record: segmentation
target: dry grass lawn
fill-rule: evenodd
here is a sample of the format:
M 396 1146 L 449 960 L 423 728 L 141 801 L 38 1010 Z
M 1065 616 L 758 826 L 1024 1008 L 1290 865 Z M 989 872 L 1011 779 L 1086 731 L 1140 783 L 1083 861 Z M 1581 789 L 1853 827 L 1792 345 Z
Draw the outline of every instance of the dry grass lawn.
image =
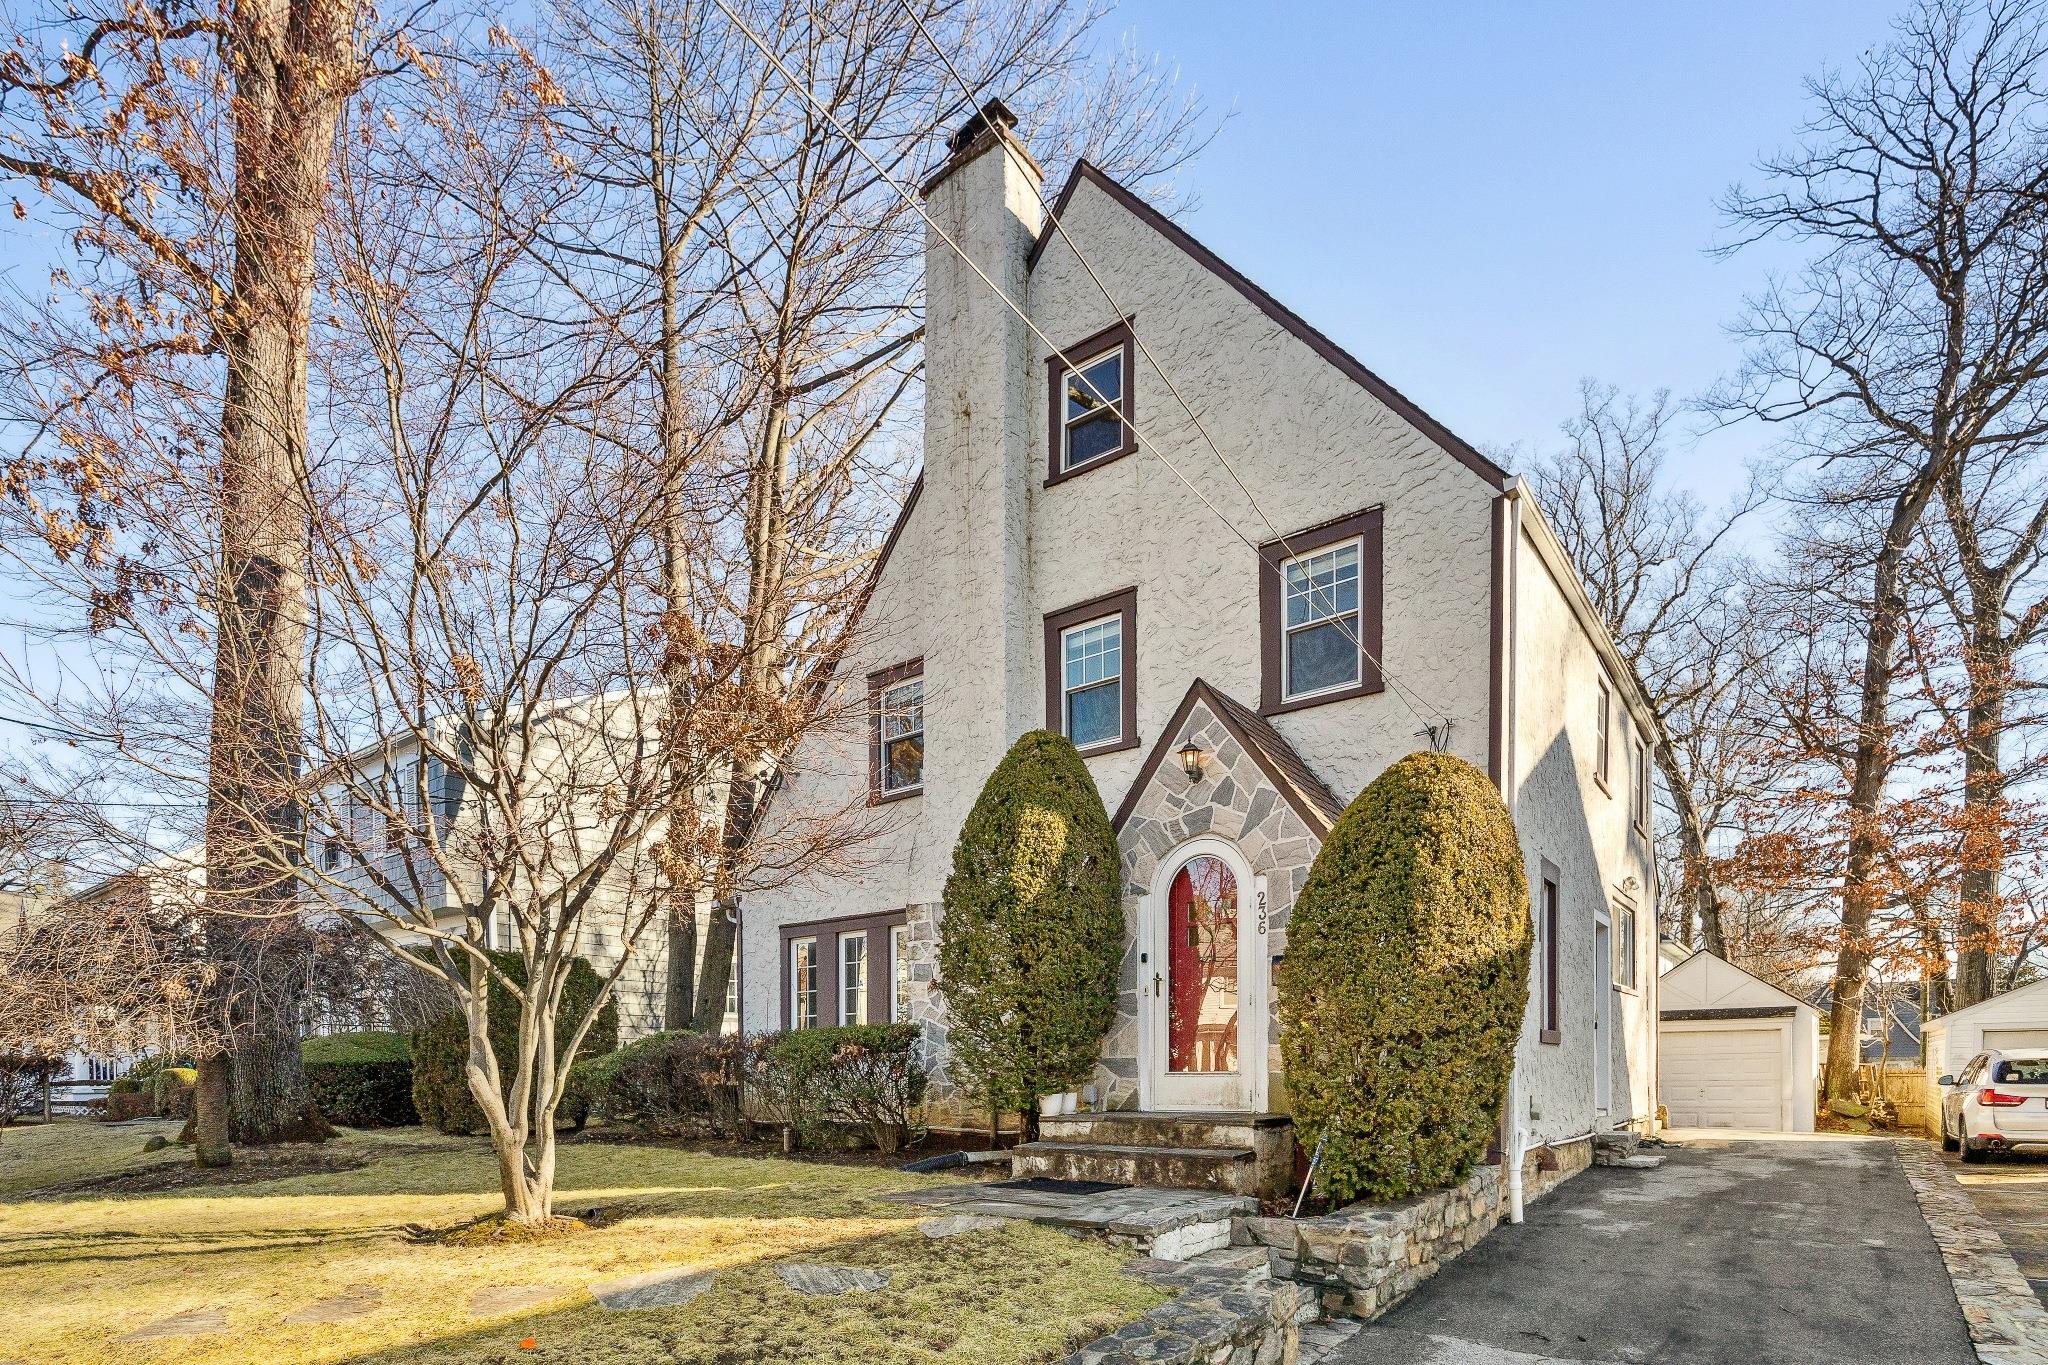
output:
M 408 1225 L 447 1226 L 498 1207 L 487 1146 L 416 1130 L 343 1134 L 335 1155 L 360 1167 L 229 1185 L 114 1193 L 79 1183 L 114 1174 L 146 1185 L 155 1169 L 190 1161 L 179 1148 L 144 1156 L 143 1140 L 176 1126 L 61 1124 L 0 1135 L 0 1301 L 8 1305 L 0 1357 L 25 1363 L 119 1361 L 148 1365 L 239 1365 L 243 1363 L 571 1361 L 593 1365 L 751 1365 L 773 1361 L 1013 1365 L 1045 1360 L 1134 1318 L 1160 1300 L 1157 1290 L 1117 1273 L 1121 1253 L 1021 1224 L 932 1241 L 916 1230 L 918 1211 L 869 1198 L 933 1179 L 881 1169 L 702 1155 L 652 1147 L 577 1142 L 562 1149 L 559 1209 L 571 1213 L 597 1205 L 627 1213 L 618 1223 L 538 1246 L 449 1246 L 408 1236 Z M 718 1271 L 714 1288 L 684 1307 L 606 1313 L 588 1295 L 591 1282 L 681 1265 Z M 788 1259 L 891 1270 L 887 1288 L 835 1298 L 804 1298 L 782 1285 L 772 1265 Z M 321 1300 L 367 1289 L 381 1292 L 376 1309 L 349 1322 L 291 1326 L 284 1317 Z M 531 1286 L 559 1291 L 535 1309 L 491 1318 L 473 1317 L 469 1301 L 478 1288 Z M 125 1335 L 172 1316 L 213 1310 L 225 1315 L 225 1330 L 195 1337 L 124 1342 Z

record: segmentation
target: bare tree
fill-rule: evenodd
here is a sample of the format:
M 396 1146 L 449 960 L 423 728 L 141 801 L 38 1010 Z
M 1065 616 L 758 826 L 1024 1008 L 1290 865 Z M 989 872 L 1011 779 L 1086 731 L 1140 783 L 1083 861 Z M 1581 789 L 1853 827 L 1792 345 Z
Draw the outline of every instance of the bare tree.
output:
M 1739 520 L 1757 504 L 1755 490 L 1721 515 L 1709 517 L 1696 499 L 1668 487 L 1664 479 L 1665 444 L 1673 416 L 1667 394 L 1640 401 L 1589 380 L 1582 383 L 1580 412 L 1563 426 L 1569 445 L 1536 463 L 1529 475 L 1536 495 L 1585 582 L 1633 684 L 1649 702 L 1658 726 L 1656 753 L 1672 808 L 1682 880 L 1680 938 L 1689 944 L 1696 923 L 1705 949 L 1726 958 L 1730 951 L 1711 845 L 1732 805 L 1751 788 L 1753 764 L 1742 760 L 1742 702 L 1750 673 L 1739 640 L 1747 620 L 1726 542 Z
M 2036 6 L 2004 0 L 1928 0 L 1899 21 L 1895 38 L 1848 73 L 1828 72 L 1808 83 L 1815 112 L 1798 148 L 1760 163 L 1768 188 L 1731 191 L 1724 206 L 1737 235 L 1729 250 L 1774 235 L 1813 246 L 1810 264 L 1752 300 L 1741 327 L 1751 343 L 1745 373 L 1717 397 L 1726 410 L 1794 425 L 1797 450 L 1828 472 L 1826 497 L 1877 507 L 1860 557 L 1867 580 L 1852 750 L 1843 797 L 1847 829 L 1827 1080 L 1829 1097 L 1847 1096 L 1855 1083 L 1855 1040 L 1870 963 L 1868 935 L 1882 895 L 1881 828 L 1893 762 L 1891 687 L 1906 609 L 1902 574 L 1923 514 L 1958 461 L 1972 452 L 2033 443 L 2044 431 L 2041 382 L 2048 373 L 2048 327 L 2043 327 L 2048 258 L 2039 249 L 2048 215 L 2048 169 L 2039 134 L 2045 47 Z

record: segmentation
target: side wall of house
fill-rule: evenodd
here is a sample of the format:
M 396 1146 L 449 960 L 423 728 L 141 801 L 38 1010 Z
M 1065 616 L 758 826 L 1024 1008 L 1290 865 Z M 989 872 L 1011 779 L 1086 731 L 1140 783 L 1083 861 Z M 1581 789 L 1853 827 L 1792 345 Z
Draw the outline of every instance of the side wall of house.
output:
M 1610 678 L 1591 635 L 1573 611 L 1568 588 L 1553 575 L 1533 538 L 1541 530 L 1524 526 L 1512 568 L 1514 810 L 1539 925 L 1546 868 L 1555 870 L 1561 905 L 1559 1024 L 1555 1043 L 1541 1038 L 1543 981 L 1540 942 L 1519 1054 L 1523 1124 L 1537 1140 L 1557 1140 L 1607 1126 L 1641 1125 L 1654 1118 L 1656 1099 L 1657 944 L 1653 862 L 1648 838 L 1631 815 L 1631 764 L 1638 728 L 1627 712 L 1619 679 Z M 1615 964 L 1596 955 L 1597 924 L 1607 915 L 1610 947 L 1621 941 L 1621 922 L 1632 908 L 1635 919 L 1635 986 L 1616 985 Z M 1599 688 L 1604 678 L 1612 697 L 1609 772 L 1604 785 L 1597 772 Z M 1597 1112 L 1595 1065 L 1602 1048 L 1609 1056 L 1611 1091 L 1606 1115 Z M 1603 994 L 1608 998 L 1610 1026 L 1597 1027 Z

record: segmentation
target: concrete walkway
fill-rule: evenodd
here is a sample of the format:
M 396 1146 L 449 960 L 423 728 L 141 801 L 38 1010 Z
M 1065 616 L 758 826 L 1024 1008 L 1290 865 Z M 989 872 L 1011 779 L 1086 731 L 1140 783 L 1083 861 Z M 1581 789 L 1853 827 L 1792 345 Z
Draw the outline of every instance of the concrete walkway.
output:
M 1831 1136 L 1734 1135 L 1673 1134 L 1687 1145 L 1654 1171 L 1593 1168 L 1530 1208 L 1524 1225 L 1505 1225 L 1346 1345 L 1333 1359 L 1351 1365 L 1514 1365 L 1557 1361 L 1583 1365 L 1737 1365 L 1853 1361 L 1866 1365 L 1975 1365 L 1976 1359 L 1944 1263 L 1889 1141 Z

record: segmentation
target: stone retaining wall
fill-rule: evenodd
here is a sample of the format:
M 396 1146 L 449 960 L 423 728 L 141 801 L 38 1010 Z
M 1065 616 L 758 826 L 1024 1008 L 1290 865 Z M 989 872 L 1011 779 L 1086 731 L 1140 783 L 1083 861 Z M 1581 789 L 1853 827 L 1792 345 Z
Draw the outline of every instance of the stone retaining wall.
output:
M 1297 1285 L 1273 1281 L 1262 1271 L 1247 1272 L 1139 1257 L 1126 1265 L 1124 1273 L 1146 1279 L 1176 1294 L 1172 1300 L 1137 1321 L 1066 1356 L 1059 1365 L 1292 1365 L 1298 1356 L 1301 1327 L 1318 1317 L 1313 1299 Z
M 1318 1289 L 1324 1311 L 1370 1320 L 1387 1310 L 1448 1262 L 1475 1245 L 1507 1215 L 1502 1166 L 1482 1166 L 1458 1186 L 1391 1203 L 1360 1203 L 1314 1219 L 1247 1218 L 1238 1235 L 1243 1242 L 1267 1247 L 1273 1275 Z M 1558 1147 L 1532 1149 L 1524 1163 L 1524 1202 L 1534 1202 L 1592 1163 L 1592 1144 L 1584 1140 Z

